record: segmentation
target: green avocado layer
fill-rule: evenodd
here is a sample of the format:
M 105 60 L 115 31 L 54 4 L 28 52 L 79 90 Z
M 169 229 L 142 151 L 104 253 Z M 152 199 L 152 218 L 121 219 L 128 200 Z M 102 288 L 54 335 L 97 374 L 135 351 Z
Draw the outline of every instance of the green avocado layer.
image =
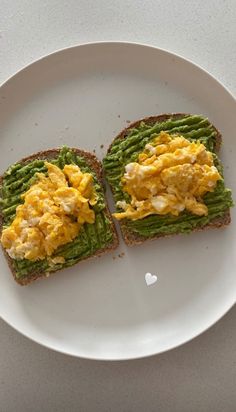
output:
M 128 135 L 123 139 L 116 139 L 113 143 L 108 153 L 104 159 L 103 164 L 107 180 L 111 186 L 113 193 L 116 202 L 120 200 L 126 200 L 129 204 L 130 200 L 129 194 L 123 192 L 122 187 L 121 179 L 124 174 L 125 167 L 128 163 L 137 161 L 139 152 L 140 154 L 147 143 L 152 141 L 161 131 L 165 131 L 171 134 L 180 134 L 190 141 L 200 140 L 213 155 L 215 164 L 223 178 L 223 170 L 219 160 L 214 152 L 216 140 L 216 131 L 206 118 L 196 115 L 186 115 L 180 118 L 171 118 L 162 122 L 157 122 L 152 125 L 141 122 L 138 127 L 129 130 Z M 210 222 L 214 218 L 223 216 L 226 210 L 233 205 L 231 191 L 225 188 L 224 181 L 220 180 L 214 192 L 206 194 L 203 199 L 208 208 L 208 215 L 200 217 L 184 211 L 177 217 L 169 214 L 164 216 L 156 215 L 151 215 L 142 219 L 134 221 L 127 219 L 122 220 L 128 230 L 145 238 L 160 235 L 191 232 L 196 226 L 203 226 Z M 122 211 L 118 207 L 117 212 Z
M 95 187 L 98 197 L 98 203 L 92 208 L 95 212 L 95 224 L 84 224 L 80 230 L 79 235 L 71 242 L 58 248 L 52 257 L 57 256 L 63 256 L 66 263 L 50 266 L 47 259 L 34 262 L 24 259 L 12 261 L 15 269 L 17 278 L 21 278 L 27 276 L 37 271 L 50 272 L 73 265 L 79 261 L 94 254 L 98 250 L 105 248 L 113 241 L 113 233 L 110 221 L 105 214 L 105 204 L 104 193 L 102 188 L 98 181 L 95 173 L 87 164 L 85 159 L 79 156 L 71 149 L 63 146 L 57 158 L 49 161 L 62 169 L 67 164 L 76 164 L 81 168 L 82 172 L 87 172 L 92 174 L 94 179 Z M 47 173 L 47 169 L 44 164 L 44 160 L 35 160 L 26 164 L 22 163 L 18 163 L 8 168 L 4 176 L 1 191 L 1 210 L 3 217 L 3 228 L 9 226 L 15 217 L 17 206 L 22 203 L 21 196 L 37 179 L 35 175 L 38 172 Z

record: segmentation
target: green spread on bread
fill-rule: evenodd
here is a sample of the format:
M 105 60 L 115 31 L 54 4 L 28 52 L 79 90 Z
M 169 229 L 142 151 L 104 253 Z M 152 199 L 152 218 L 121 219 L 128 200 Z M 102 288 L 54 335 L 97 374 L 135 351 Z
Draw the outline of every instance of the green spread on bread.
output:
M 111 187 L 117 207 L 115 216 L 118 216 L 124 212 L 123 205 L 131 204 L 131 197 L 124 188 L 124 177 L 126 165 L 138 162 L 139 156 L 145 149 L 145 146 L 153 141 L 162 132 L 166 132 L 171 136 L 179 135 L 192 142 L 198 142 L 203 144 L 207 151 L 212 153 L 214 164 L 222 178 L 218 180 L 216 185 L 213 191 L 206 193 L 203 197 L 203 202 L 207 209 L 208 213 L 201 216 L 188 212 L 190 211 L 184 210 L 176 216 L 172 214 L 151 214 L 141 219 L 134 220 L 126 218 L 122 222 L 122 228 L 144 238 L 149 238 L 154 236 L 178 233 L 189 233 L 197 227 L 202 227 L 217 218 L 221 218 L 233 203 L 232 200 L 231 191 L 225 187 L 222 167 L 216 154 L 217 138 L 217 131 L 206 118 L 196 115 L 177 115 L 162 121 L 151 122 L 150 120 L 137 122 L 134 127 L 128 128 L 120 137 L 120 135 L 113 141 L 103 162 L 106 177 Z

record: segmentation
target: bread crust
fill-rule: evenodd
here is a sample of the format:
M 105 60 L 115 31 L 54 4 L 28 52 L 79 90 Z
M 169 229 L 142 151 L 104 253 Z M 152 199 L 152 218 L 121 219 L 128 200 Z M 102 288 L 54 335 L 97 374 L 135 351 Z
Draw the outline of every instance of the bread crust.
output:
M 17 278 L 15 270 L 13 264 L 13 260 L 8 254 L 4 248 L 2 247 L 5 256 L 9 267 L 16 282 L 21 285 L 24 286 L 29 284 L 36 280 L 43 278 L 47 278 L 53 274 L 67 268 L 63 268 L 50 272 L 44 272 L 36 271 L 29 275 L 21 279 Z M 86 159 L 87 163 L 96 174 L 98 181 L 104 189 L 103 180 L 103 172 L 101 162 L 97 159 L 95 155 L 89 152 L 76 148 L 71 148 L 76 154 Z M 104 211 L 106 215 L 109 219 L 111 223 L 113 234 L 113 241 L 108 246 L 97 251 L 92 255 L 83 259 L 76 263 L 76 265 L 86 260 L 91 258 L 98 257 L 117 248 L 119 243 L 117 232 L 110 212 L 106 202 L 106 207 Z M 23 163 L 27 164 L 37 159 L 47 160 L 49 161 L 57 157 L 60 152 L 61 148 L 55 148 L 53 149 L 49 149 L 45 151 L 41 151 L 31 155 L 19 160 L 19 163 Z M 0 210 L 0 236 L 2 232 L 3 222 L 3 216 Z M 4 177 L 4 175 L 0 177 L 0 184 L 1 186 Z
M 162 114 L 155 116 L 151 116 L 143 118 L 133 122 L 127 127 L 120 132 L 113 140 L 109 147 L 108 152 L 109 153 L 114 142 L 118 139 L 125 139 L 129 133 L 130 130 L 138 126 L 142 122 L 144 122 L 151 125 L 160 122 L 165 121 L 171 118 L 175 119 L 179 119 L 191 114 L 183 113 L 170 113 L 166 114 Z M 125 242 L 129 247 L 134 245 L 141 244 L 144 242 L 166 237 L 175 236 L 173 235 L 178 235 L 181 233 L 169 234 L 158 234 L 150 237 L 146 237 L 139 235 L 132 231 L 128 229 L 124 222 L 120 221 L 120 226 L 122 235 Z M 227 209 L 222 217 L 218 217 L 214 219 L 206 225 L 197 227 L 192 230 L 191 233 L 201 231 L 212 228 L 219 228 L 224 227 L 230 224 L 231 220 L 230 213 L 230 209 Z M 222 141 L 222 137 L 220 132 L 213 124 L 212 126 L 216 132 L 216 138 L 215 151 L 218 155 Z M 110 184 L 110 186 L 113 193 L 113 189 Z

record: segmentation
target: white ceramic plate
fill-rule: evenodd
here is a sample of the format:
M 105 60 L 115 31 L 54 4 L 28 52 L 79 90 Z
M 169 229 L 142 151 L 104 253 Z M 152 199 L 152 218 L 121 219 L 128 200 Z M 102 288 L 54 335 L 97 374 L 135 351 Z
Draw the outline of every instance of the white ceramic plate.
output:
M 67 354 L 94 359 L 130 359 L 159 353 L 180 345 L 201 333 L 219 319 L 234 304 L 236 293 L 235 222 L 233 209 L 233 220 L 231 226 L 223 230 L 215 230 L 161 240 L 133 248 L 127 248 L 121 239 L 119 250 L 96 260 L 92 260 L 60 272 L 47 280 L 36 282 L 28 287 L 20 287 L 13 280 L 3 256 L 0 256 L 0 314 L 4 320 L 26 336 L 48 347 Z M 221 153 L 225 168 L 226 183 L 236 194 L 235 181 L 235 164 L 233 152 L 235 148 L 235 121 L 236 105 L 234 99 L 226 89 L 205 71 L 182 58 L 165 51 L 143 45 L 122 43 L 99 43 L 83 45 L 60 51 L 44 58 L 23 69 L 0 88 L 0 140 L 1 144 L 0 159 L 1 173 L 10 164 L 31 153 L 65 144 L 89 150 L 94 150 L 101 160 L 114 136 L 131 121 L 150 115 L 171 112 L 196 113 L 206 115 L 223 133 L 224 144 Z M 145 281 L 146 271 L 157 275 L 157 282 L 148 288 Z M 121 258 L 117 255 L 122 252 L 126 254 Z

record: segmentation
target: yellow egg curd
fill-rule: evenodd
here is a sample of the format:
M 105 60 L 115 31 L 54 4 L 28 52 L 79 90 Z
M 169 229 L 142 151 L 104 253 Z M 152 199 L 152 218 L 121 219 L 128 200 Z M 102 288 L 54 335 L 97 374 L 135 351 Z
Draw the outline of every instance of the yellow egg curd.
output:
M 80 228 L 83 223 L 94 223 L 95 219 L 95 213 L 91 207 L 95 205 L 97 201 L 97 197 L 93 184 L 93 176 L 89 173 L 82 173 L 79 167 L 75 165 L 65 165 L 63 170 L 51 163 L 45 162 L 48 172 L 48 176 L 42 173 L 37 173 L 37 182 L 30 187 L 22 196 L 24 203 L 16 208 L 16 215 L 11 225 L 3 230 L 1 238 L 2 245 L 7 251 L 10 257 L 17 259 L 26 259 L 34 261 L 43 259 L 52 255 L 58 247 L 71 241 L 78 235 Z M 64 257 L 54 257 L 53 263 L 64 263 Z
M 200 141 L 191 142 L 180 135 L 171 135 L 162 131 L 152 142 L 146 145 L 144 151 L 140 153 L 137 162 L 130 163 L 125 166 L 125 172 L 122 178 L 123 191 L 129 194 L 131 199 L 130 204 L 123 200 L 117 202 L 117 206 L 124 211 L 112 215 L 119 220 L 125 218 L 133 220 L 141 219 L 146 216 L 154 214 L 161 215 L 171 214 L 177 216 L 185 209 L 193 214 L 201 216 L 208 214 L 208 210 L 202 198 L 207 192 L 211 192 L 215 189 L 217 182 L 221 177 L 213 162 L 213 156 Z

